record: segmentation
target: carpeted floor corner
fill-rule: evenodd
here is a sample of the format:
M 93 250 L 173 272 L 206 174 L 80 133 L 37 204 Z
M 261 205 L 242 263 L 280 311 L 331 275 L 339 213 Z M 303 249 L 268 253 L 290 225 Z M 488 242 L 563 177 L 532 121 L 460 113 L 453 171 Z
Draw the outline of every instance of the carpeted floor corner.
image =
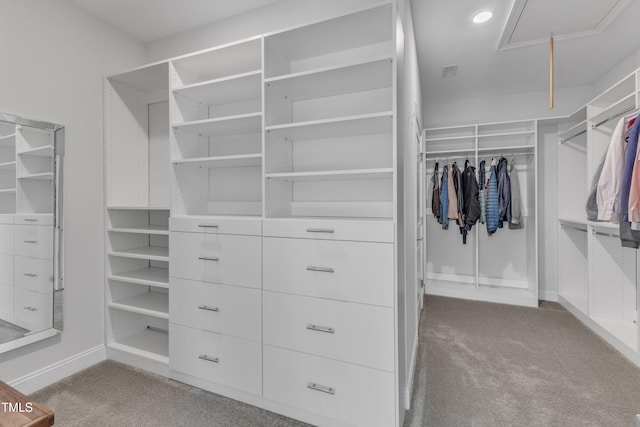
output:
M 413 391 L 412 406 L 405 419 L 405 427 L 430 426 L 456 427 L 471 426 L 519 426 L 608 427 L 633 425 L 633 416 L 640 411 L 640 370 L 583 325 L 559 305 L 545 302 L 538 309 L 428 296 L 422 313 L 418 362 Z
M 276 414 L 153 374 L 112 361 L 105 361 L 69 377 L 35 393 L 29 397 L 55 410 L 55 426 L 68 427 L 208 427 L 269 426 L 295 427 L 307 425 Z

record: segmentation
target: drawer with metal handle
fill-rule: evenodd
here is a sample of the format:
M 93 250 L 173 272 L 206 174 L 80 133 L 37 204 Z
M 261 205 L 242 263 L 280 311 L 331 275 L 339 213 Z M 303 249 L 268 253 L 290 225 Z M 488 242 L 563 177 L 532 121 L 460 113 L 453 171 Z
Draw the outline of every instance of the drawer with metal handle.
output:
M 394 311 L 390 308 L 264 291 L 263 296 L 263 340 L 265 344 L 344 361 L 391 372 L 394 370 Z
M 170 323 L 170 332 L 169 336 L 170 344 L 170 369 L 196 378 L 258 395 L 262 392 L 262 355 L 260 343 L 248 340 L 200 330 Z
M 47 293 L 51 294 L 53 291 L 53 260 L 41 259 L 18 256 L 14 257 L 15 275 L 15 286 L 36 291 L 42 293 Z
M 53 299 L 52 294 L 45 294 L 22 288 L 14 288 L 14 297 L 15 301 L 14 308 L 16 323 L 20 326 L 24 327 L 30 330 L 37 330 L 51 327 L 53 321 L 52 317 L 53 303 Z
M 191 217 L 170 217 L 170 231 L 212 234 L 221 234 L 244 235 L 261 236 L 262 230 L 262 222 L 260 218 L 222 218 L 200 217 L 195 216 Z
M 260 289 L 255 289 L 174 278 L 170 278 L 170 286 L 173 291 L 169 293 L 170 315 L 170 322 L 181 325 L 212 332 L 216 332 L 256 341 L 261 341 L 262 298 Z
M 392 307 L 394 302 L 394 245 L 387 243 L 355 242 L 263 237 L 263 288 L 267 290 Z
M 20 256 L 43 259 L 53 259 L 53 235 L 54 231 L 51 226 L 31 225 L 16 225 L 14 228 L 14 249 L 15 255 Z
M 394 405 L 394 374 L 374 369 L 298 352 L 264 345 L 264 397 L 302 410 L 312 412 L 349 425 L 386 427 L 394 425 L 395 412 Z
M 264 236 L 331 240 L 337 240 L 394 243 L 394 229 L 392 221 L 355 221 L 312 219 L 277 219 L 265 219 L 263 227 L 264 232 Z
M 262 280 L 262 265 L 261 238 L 256 236 L 202 234 L 179 232 L 170 232 L 170 273 L 171 277 L 215 283 L 256 288 L 260 288 Z

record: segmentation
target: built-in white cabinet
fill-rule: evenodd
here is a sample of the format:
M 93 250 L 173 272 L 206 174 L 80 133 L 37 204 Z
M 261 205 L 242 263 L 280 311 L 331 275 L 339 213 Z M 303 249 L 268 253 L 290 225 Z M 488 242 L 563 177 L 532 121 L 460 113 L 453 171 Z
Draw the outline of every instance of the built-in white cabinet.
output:
M 431 294 L 536 307 L 538 303 L 538 263 L 537 259 L 538 243 L 537 204 L 537 137 L 538 123 L 533 120 L 425 129 L 425 148 L 424 158 L 427 177 L 425 226 L 426 292 Z M 478 221 L 469 233 L 465 245 L 455 220 L 450 220 L 448 229 L 444 229 L 431 212 L 433 175 L 436 162 L 439 166 L 437 179 L 440 186 L 444 166 L 456 164 L 462 173 L 467 160 L 473 167 L 478 178 L 481 161 L 485 162 L 485 182 L 482 187 L 486 189 L 486 181 L 489 177 L 492 159 L 496 161 L 503 157 L 514 166 L 509 175 L 517 174 L 523 227 L 519 229 L 510 229 L 506 222 L 492 235 L 488 234 L 486 224 Z
M 397 147 L 395 7 L 389 3 L 366 8 L 357 12 L 184 55 L 107 78 L 105 86 L 106 171 L 107 345 L 110 357 L 213 391 L 315 424 L 397 426 L 400 419 L 399 399 L 397 276 Z

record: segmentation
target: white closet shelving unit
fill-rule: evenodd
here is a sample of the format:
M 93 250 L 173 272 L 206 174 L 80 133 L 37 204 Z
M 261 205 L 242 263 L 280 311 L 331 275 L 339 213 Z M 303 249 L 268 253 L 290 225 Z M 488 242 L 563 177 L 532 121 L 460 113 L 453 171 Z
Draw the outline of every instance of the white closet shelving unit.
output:
M 425 153 L 427 180 L 426 241 L 426 292 L 431 294 L 536 307 L 538 303 L 537 252 L 537 195 L 536 186 L 537 164 L 537 122 L 533 120 L 425 129 Z M 488 235 L 485 224 L 477 223 L 467 237 L 467 244 L 463 245 L 459 229 L 454 220 L 450 220 L 448 231 L 443 229 L 431 212 L 432 192 L 431 180 L 436 160 L 439 164 L 439 180 L 444 165 L 456 162 L 462 172 L 467 159 L 476 169 L 476 177 L 481 159 L 485 160 L 486 180 L 489 176 L 491 159 L 502 157 L 515 160 L 521 193 L 521 201 L 524 229 L 509 230 L 507 222 L 492 236 Z
M 587 221 L 585 207 L 592 180 L 609 145 L 613 130 L 620 118 L 638 108 L 638 72 L 633 72 L 579 109 L 560 126 L 558 134 L 559 178 L 559 251 L 560 259 L 558 271 L 559 299 L 563 305 L 611 344 L 640 366 L 638 342 L 639 331 L 637 306 L 638 260 L 637 250 L 621 247 L 618 224 Z
M 106 79 L 107 239 L 108 356 L 202 388 L 318 425 L 398 425 L 400 417 L 399 363 L 396 248 L 397 218 L 397 94 L 395 6 L 387 1 L 352 13 L 188 54 Z M 152 114 L 152 106 L 168 101 L 168 113 L 164 119 Z
M 106 251 L 107 349 L 109 357 L 163 374 L 168 375 L 168 316 L 169 212 L 169 125 L 168 91 L 169 79 L 168 63 L 163 62 L 110 77 L 105 81 L 105 118 L 107 123 L 105 141 L 107 195 L 106 200 Z

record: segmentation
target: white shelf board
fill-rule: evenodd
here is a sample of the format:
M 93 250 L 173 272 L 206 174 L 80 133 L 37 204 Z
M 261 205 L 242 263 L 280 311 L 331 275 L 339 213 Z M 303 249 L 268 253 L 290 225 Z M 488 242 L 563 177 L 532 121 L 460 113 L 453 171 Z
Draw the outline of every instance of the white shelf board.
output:
M 361 115 L 350 116 L 328 119 L 269 126 L 265 128 L 268 135 L 270 134 L 296 141 L 327 139 L 342 137 L 349 137 L 361 135 L 369 135 L 392 132 L 393 124 L 392 119 L 394 114 L 390 111 Z
M 463 149 L 441 150 L 429 151 L 425 151 L 425 155 L 429 156 L 430 155 L 444 155 L 448 154 L 469 153 L 475 153 L 476 149 L 475 148 Z
M 267 83 L 275 82 L 323 73 L 336 70 L 340 70 L 352 67 L 375 63 L 381 61 L 393 61 L 393 57 L 389 55 L 380 55 L 382 56 L 372 57 L 365 60 L 354 61 L 350 61 L 330 66 L 317 68 L 289 74 L 277 76 L 269 78 L 265 78 L 264 82 Z
M 21 176 L 18 177 L 18 179 L 39 180 L 52 180 L 54 176 L 54 174 L 50 172 L 46 172 L 44 173 L 40 173 Z
M 257 166 L 262 166 L 262 154 L 246 154 L 244 155 L 220 156 L 175 160 L 171 161 L 176 165 L 183 165 L 198 166 L 212 168 L 246 167 Z
M 587 225 L 588 223 L 586 219 L 563 218 L 559 218 L 559 223 L 564 226 L 565 225 L 571 227 L 569 228 L 573 228 L 584 231 L 587 231 Z
M 147 329 L 130 336 L 109 344 L 110 347 L 118 350 L 127 352 L 163 363 L 168 364 L 169 360 L 168 343 L 168 333 Z
M 171 209 L 167 206 L 168 207 L 159 207 L 143 206 L 139 206 L 111 205 L 106 207 L 109 210 L 124 210 L 147 211 L 168 211 Z
M 477 150 L 479 153 L 490 152 L 500 152 L 504 151 L 515 152 L 533 152 L 535 149 L 535 145 L 513 145 L 515 146 L 492 147 L 482 147 Z
M 0 195 L 3 194 L 9 194 L 16 193 L 16 188 L 10 188 L 8 189 L 0 189 Z
M 261 84 L 262 70 L 257 70 L 250 72 L 217 79 L 210 80 L 174 88 L 173 92 L 209 106 L 226 104 L 261 99 Z
M 53 157 L 54 149 L 53 145 L 48 145 L 44 146 L 26 150 L 17 152 L 18 155 L 24 155 L 42 157 Z
M 634 351 L 637 351 L 638 345 L 638 328 L 637 324 L 630 321 L 626 321 L 606 319 L 595 317 L 591 317 L 591 319 L 612 335 Z
M 0 136 L 0 145 L 7 145 L 14 144 L 16 135 L 17 134 L 13 133 L 12 134 Z
M 108 256 L 114 256 L 128 258 L 148 260 L 159 261 L 169 261 L 169 249 L 166 247 L 160 247 L 148 246 L 150 247 L 130 248 L 131 249 L 113 250 L 108 252 Z
M 532 131 L 528 131 L 506 132 L 500 133 L 482 134 L 478 134 L 478 139 L 497 138 L 503 138 L 515 136 L 532 136 L 536 133 L 533 129 Z
M 15 169 L 16 165 L 16 161 L 10 161 L 12 162 L 8 162 L 0 163 L 0 170 L 11 170 Z
M 337 68 L 331 68 L 315 72 L 294 74 L 287 78 L 283 78 L 266 83 L 265 94 L 267 105 L 269 104 L 270 97 L 274 95 L 277 100 L 286 95 L 291 101 L 296 101 L 329 97 L 344 94 L 360 92 L 390 87 L 392 86 L 392 58 L 388 58 Z
M 164 319 L 169 319 L 169 302 L 167 293 L 151 292 L 146 292 L 135 296 L 116 301 L 109 302 L 109 307 L 117 309 L 159 318 Z
M 610 222 L 599 222 L 589 221 L 588 224 L 590 226 L 595 230 L 605 234 L 610 234 L 612 237 L 619 236 L 619 228 L 620 228 L 619 224 L 615 224 Z
M 564 141 L 571 139 L 579 134 L 587 132 L 587 121 L 586 119 L 578 123 L 565 130 L 558 133 L 559 138 Z
M 629 109 L 635 107 L 635 93 L 633 93 L 628 95 L 616 102 L 611 105 L 589 119 L 594 125 L 596 125 L 604 121 L 605 123 L 609 121 L 608 119 L 617 119 L 620 114 Z
M 173 125 L 174 129 L 210 137 L 248 134 L 259 133 L 262 128 L 262 112 L 256 112 L 247 114 L 195 121 L 176 124 Z
M 378 179 L 390 177 L 393 172 L 393 168 L 380 168 L 376 169 L 346 170 L 324 171 L 302 172 L 280 173 L 271 173 L 265 175 L 267 179 L 290 179 L 300 181 L 306 180 L 309 181 L 345 180 L 352 179 Z
M 109 80 L 116 81 L 132 87 L 136 88 L 145 92 L 152 92 L 160 90 L 168 90 L 169 82 L 168 61 L 162 61 L 162 62 L 139 67 L 129 71 L 108 77 Z
M 168 226 L 161 226 L 149 225 L 151 226 L 139 227 L 108 227 L 106 231 L 121 233 L 139 234 L 160 235 L 169 235 Z
M 122 282 L 129 283 L 153 286 L 163 288 L 169 288 L 168 269 L 164 268 L 150 267 L 140 269 L 126 272 L 116 273 L 108 275 L 108 279 Z
M 475 133 L 474 135 L 460 136 L 441 137 L 427 138 L 425 140 L 427 143 L 432 142 L 438 142 L 455 141 L 466 140 L 470 139 L 475 140 L 476 138 Z

